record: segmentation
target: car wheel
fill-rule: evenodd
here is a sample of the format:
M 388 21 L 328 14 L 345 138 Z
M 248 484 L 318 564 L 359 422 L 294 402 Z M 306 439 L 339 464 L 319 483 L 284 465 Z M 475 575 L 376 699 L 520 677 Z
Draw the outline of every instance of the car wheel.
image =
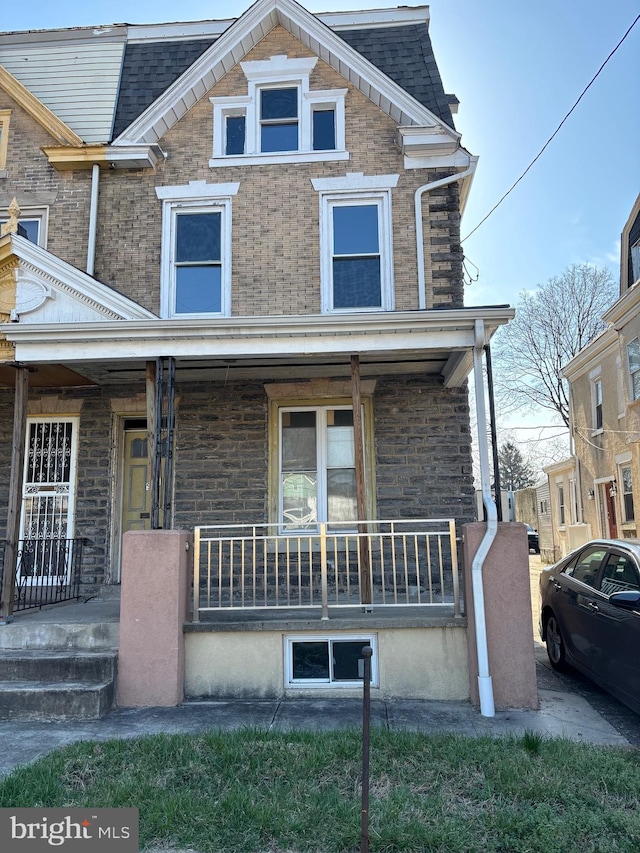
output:
M 548 617 L 546 625 L 546 646 L 548 657 L 552 667 L 559 671 L 565 669 L 566 665 L 564 641 L 555 615 L 552 612 Z

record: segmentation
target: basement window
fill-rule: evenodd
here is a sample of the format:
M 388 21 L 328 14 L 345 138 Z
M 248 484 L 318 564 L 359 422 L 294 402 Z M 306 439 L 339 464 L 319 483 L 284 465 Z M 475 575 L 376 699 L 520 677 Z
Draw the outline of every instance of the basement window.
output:
M 363 647 L 370 645 L 373 651 L 371 662 L 371 686 L 378 686 L 378 669 L 376 636 L 371 635 L 307 636 L 290 636 L 286 639 L 285 664 L 285 685 L 289 687 L 359 687 L 363 684 L 364 668 Z

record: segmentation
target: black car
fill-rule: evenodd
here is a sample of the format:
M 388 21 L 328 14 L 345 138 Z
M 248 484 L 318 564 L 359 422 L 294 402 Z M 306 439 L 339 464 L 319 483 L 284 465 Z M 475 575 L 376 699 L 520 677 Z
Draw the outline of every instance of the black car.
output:
M 540 577 L 541 612 L 540 631 L 552 667 L 560 671 L 569 663 L 640 714 L 640 540 L 595 540 L 574 551 L 556 564 L 543 570 Z
M 538 554 L 540 553 L 539 540 L 538 532 L 528 524 L 526 525 L 527 531 L 529 551 Z

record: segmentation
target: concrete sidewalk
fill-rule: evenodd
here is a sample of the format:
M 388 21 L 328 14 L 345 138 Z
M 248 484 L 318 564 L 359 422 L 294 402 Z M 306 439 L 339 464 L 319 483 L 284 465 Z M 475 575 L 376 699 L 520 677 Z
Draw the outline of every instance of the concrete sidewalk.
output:
M 31 762 L 55 749 L 80 740 L 106 740 L 112 738 L 128 738 L 157 733 L 197 733 L 213 729 L 232 730 L 244 727 L 280 731 L 301 730 L 324 731 L 361 726 L 362 708 L 360 700 L 332 698 L 326 700 L 290 699 L 281 701 L 229 702 L 188 702 L 173 708 L 118 709 L 97 721 L 33 722 L 0 722 L 0 776 L 4 776 L 17 767 Z M 540 690 L 540 710 L 534 711 L 500 711 L 492 718 L 485 718 L 467 703 L 412 700 L 372 700 L 372 724 L 394 731 L 405 730 L 421 731 L 429 734 L 444 732 L 472 736 L 520 736 L 527 730 L 549 737 L 565 737 L 572 740 L 612 746 L 630 745 L 583 697 L 559 691 Z

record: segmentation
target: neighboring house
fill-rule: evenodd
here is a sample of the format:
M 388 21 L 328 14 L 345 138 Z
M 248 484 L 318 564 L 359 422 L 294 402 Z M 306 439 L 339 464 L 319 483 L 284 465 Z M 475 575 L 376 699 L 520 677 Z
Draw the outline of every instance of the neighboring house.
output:
M 18 581 L 27 589 L 58 582 L 83 543 L 80 583 L 85 594 L 119 582 L 122 533 L 161 527 L 195 530 L 200 573 L 194 619 L 208 624 L 233 615 L 224 651 L 214 658 L 206 631 L 192 635 L 200 664 L 187 670 L 190 695 L 271 695 L 283 668 L 285 687 L 354 686 L 354 655 L 366 641 L 374 645 L 374 682 L 391 694 L 452 698 L 468 694 L 466 649 L 450 546 L 474 512 L 467 378 L 478 350 L 514 313 L 507 307 L 464 308 L 460 219 L 477 161 L 462 145 L 451 114 L 457 100 L 443 89 L 429 38 L 427 7 L 313 15 L 291 0 L 260 0 L 235 21 L 130 25 L 0 35 L 0 221 L 0 307 L 3 362 L 0 366 L 0 502 L 19 507 Z M 261 635 L 253 629 L 270 607 L 313 608 L 321 601 L 335 613 L 342 603 L 398 607 L 388 626 L 360 615 L 329 630 L 325 622 L 276 623 Z M 12 437 L 13 411 L 23 405 L 25 444 Z M 219 658 L 231 667 L 222 680 L 209 674 Z M 19 386 L 28 382 L 28 401 L 19 404 Z M 25 448 L 17 477 L 9 472 Z
M 622 232 L 621 250 L 620 297 L 604 316 L 607 326 L 604 332 L 574 357 L 562 370 L 570 385 L 571 427 L 575 458 L 547 468 L 556 534 L 563 554 L 592 537 L 634 538 L 638 536 L 637 520 L 640 507 L 640 286 L 640 196 Z
M 545 478 L 536 484 L 535 489 L 537 508 L 539 545 L 540 549 L 541 560 L 546 563 L 552 563 L 556 561 L 559 556 L 554 537 L 554 532 L 552 518 L 552 511 L 548 478 Z

